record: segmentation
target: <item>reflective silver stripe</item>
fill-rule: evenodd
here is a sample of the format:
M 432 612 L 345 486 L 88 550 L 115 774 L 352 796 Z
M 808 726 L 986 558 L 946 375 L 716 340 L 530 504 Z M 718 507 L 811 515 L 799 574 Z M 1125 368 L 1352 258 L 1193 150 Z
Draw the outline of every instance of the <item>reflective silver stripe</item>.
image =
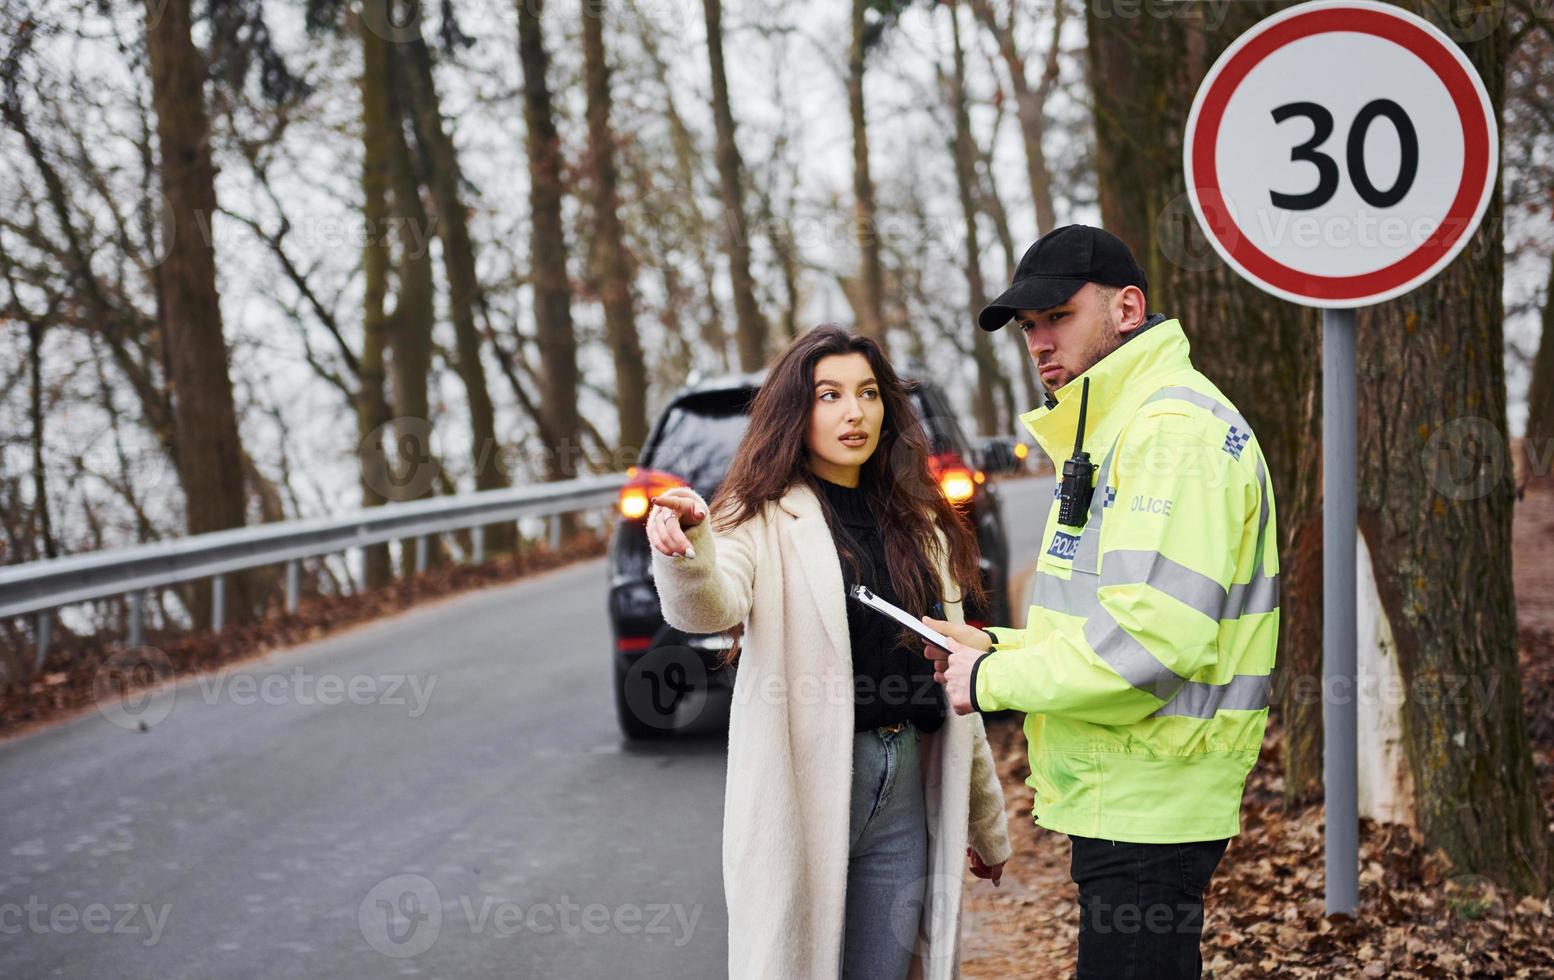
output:
M 1254 565 L 1254 576 L 1262 576 L 1264 553 L 1267 529 L 1270 513 L 1267 475 L 1264 460 L 1260 454 L 1256 458 L 1256 473 L 1259 485 L 1260 500 L 1259 527 L 1255 548 Z
M 1268 707 L 1271 680 L 1269 675 L 1235 675 L 1228 683 L 1221 685 L 1198 682 L 1187 682 L 1166 705 L 1154 712 L 1153 717 L 1180 716 L 1209 719 L 1219 710 L 1260 710 Z
M 1115 550 L 1106 552 L 1100 580 L 1100 586 L 1142 584 L 1168 595 L 1216 622 L 1222 619 L 1227 597 L 1226 589 L 1214 579 L 1181 564 L 1156 551 L 1140 550 Z
M 1234 584 L 1227 590 L 1212 578 L 1187 567 L 1157 552 L 1119 550 L 1106 553 L 1100 581 L 1100 586 L 1136 584 L 1146 585 L 1175 599 L 1215 621 L 1235 620 L 1243 616 L 1270 612 L 1277 608 L 1279 599 L 1279 576 L 1265 576 L 1259 568 L 1251 582 Z
M 1161 400 L 1170 399 L 1183 400 L 1208 410 L 1216 417 L 1230 425 L 1235 426 L 1244 432 L 1252 432 L 1250 427 L 1243 416 L 1211 397 L 1195 390 L 1184 386 L 1170 386 L 1157 391 L 1146 400 L 1145 405 Z
M 1278 608 L 1280 592 L 1278 575 L 1266 576 L 1259 571 L 1250 583 L 1232 585 L 1225 599 L 1225 609 L 1220 618 L 1226 620 L 1270 612 Z
M 1088 617 L 1100 609 L 1094 579 L 1090 575 L 1081 580 L 1073 577 L 1067 579 L 1037 570 L 1037 596 L 1043 600 L 1040 604 L 1043 608 L 1078 617 Z
M 1047 600 L 1046 608 L 1085 618 L 1084 638 L 1097 655 L 1131 685 L 1168 703 L 1155 712 L 1155 716 L 1174 715 L 1209 718 L 1219 709 L 1252 710 L 1268 706 L 1267 676 L 1237 675 L 1226 685 L 1216 685 L 1204 682 L 1187 682 L 1163 664 L 1117 622 L 1103 606 L 1090 582 L 1037 572 L 1038 590 Z M 1277 577 L 1262 580 L 1277 589 Z M 1215 583 L 1214 589 L 1221 596 L 1225 595 Z M 1109 566 L 1114 553 L 1107 555 Z
M 1264 460 L 1260 456 L 1255 460 L 1260 496 L 1259 528 L 1255 546 L 1252 577 L 1248 583 L 1233 584 L 1228 591 L 1221 619 L 1233 619 L 1242 616 L 1273 612 L 1279 605 L 1279 574 L 1269 576 L 1263 571 L 1270 515 L 1267 475 Z
M 1037 591 L 1045 601 L 1044 608 L 1085 619 L 1084 639 L 1096 655 L 1131 685 L 1162 700 L 1168 700 L 1185 681 L 1162 663 L 1118 623 L 1101 604 L 1096 593 L 1095 579 L 1087 575 L 1067 579 L 1037 571 Z
M 1086 641 L 1097 656 L 1132 686 L 1169 703 L 1186 681 L 1161 662 L 1099 605 L 1095 614 L 1087 618 L 1084 629 Z

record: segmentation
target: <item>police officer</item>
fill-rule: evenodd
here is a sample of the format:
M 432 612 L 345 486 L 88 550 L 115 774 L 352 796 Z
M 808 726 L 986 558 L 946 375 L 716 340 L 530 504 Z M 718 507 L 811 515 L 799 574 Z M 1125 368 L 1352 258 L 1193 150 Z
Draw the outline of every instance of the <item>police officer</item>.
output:
M 1199 977 L 1203 895 L 1231 837 L 1238 833 L 1242 785 L 1262 746 L 1278 626 L 1278 572 L 1274 504 L 1262 451 L 1246 419 L 1192 363 L 1181 323 L 1146 311 L 1147 278 L 1123 242 L 1101 229 L 1071 224 L 1042 236 L 1023 256 L 1011 287 L 979 313 L 980 328 L 994 331 L 1015 320 L 1047 391 L 1046 404 L 1021 417 L 1062 476 L 1046 520 L 1026 627 L 983 630 L 930 621 L 954 641 L 950 650 L 926 646 L 956 712 L 1024 711 L 1036 824 L 1069 835 L 1081 913 L 1078 976 L 1110 979 Z

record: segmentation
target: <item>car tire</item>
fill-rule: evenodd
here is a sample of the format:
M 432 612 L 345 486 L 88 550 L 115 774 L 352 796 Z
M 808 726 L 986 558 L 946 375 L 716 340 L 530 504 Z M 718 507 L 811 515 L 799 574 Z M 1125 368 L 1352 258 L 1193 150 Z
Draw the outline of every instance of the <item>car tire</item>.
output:
M 616 656 L 613 663 L 615 702 L 619 727 L 626 739 L 633 741 L 648 741 L 664 739 L 673 735 L 677 729 L 672 720 L 680 702 L 678 695 L 667 711 L 660 710 L 659 706 L 641 690 L 633 691 L 632 686 L 642 684 L 642 678 L 632 676 L 629 666 Z

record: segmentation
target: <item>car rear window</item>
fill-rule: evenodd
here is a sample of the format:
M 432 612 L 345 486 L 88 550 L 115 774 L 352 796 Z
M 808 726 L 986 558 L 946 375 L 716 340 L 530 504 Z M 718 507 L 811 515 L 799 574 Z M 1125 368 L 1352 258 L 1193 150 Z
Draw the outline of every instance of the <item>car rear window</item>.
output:
M 720 392 L 713 395 L 688 398 L 673 405 L 666 414 L 646 465 L 650 468 L 667 472 L 683 479 L 699 491 L 709 490 L 720 482 L 730 466 L 736 449 L 748 425 L 747 413 L 751 392 Z

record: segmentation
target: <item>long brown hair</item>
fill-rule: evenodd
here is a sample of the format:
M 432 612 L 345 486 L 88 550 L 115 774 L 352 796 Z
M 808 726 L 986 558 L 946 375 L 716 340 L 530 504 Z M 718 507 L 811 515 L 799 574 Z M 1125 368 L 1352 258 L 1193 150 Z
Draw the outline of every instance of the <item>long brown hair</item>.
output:
M 838 519 L 810 466 L 805 438 L 814 402 L 814 369 L 820 359 L 837 354 L 862 354 L 871 366 L 885 410 L 877 447 L 861 468 L 860 485 L 879 524 L 891 583 L 905 610 L 926 615 L 936 601 L 983 600 L 976 537 L 969 519 L 943 497 L 928 467 L 929 437 L 908 396 L 914 385 L 899 378 L 875 340 L 826 323 L 799 337 L 774 361 L 750 408 L 750 423 L 727 474 L 709 507 L 716 530 L 725 531 L 755 517 L 767 503 L 781 499 L 794 484 L 804 483 L 815 493 L 843 560 L 858 568 L 848 534 L 838 532 Z M 942 550 L 935 530 L 941 531 L 948 545 L 947 562 L 951 578 L 960 586 L 960 596 L 941 596 L 937 564 Z M 730 632 L 735 644 L 721 659 L 727 665 L 737 658 L 742 625 Z

